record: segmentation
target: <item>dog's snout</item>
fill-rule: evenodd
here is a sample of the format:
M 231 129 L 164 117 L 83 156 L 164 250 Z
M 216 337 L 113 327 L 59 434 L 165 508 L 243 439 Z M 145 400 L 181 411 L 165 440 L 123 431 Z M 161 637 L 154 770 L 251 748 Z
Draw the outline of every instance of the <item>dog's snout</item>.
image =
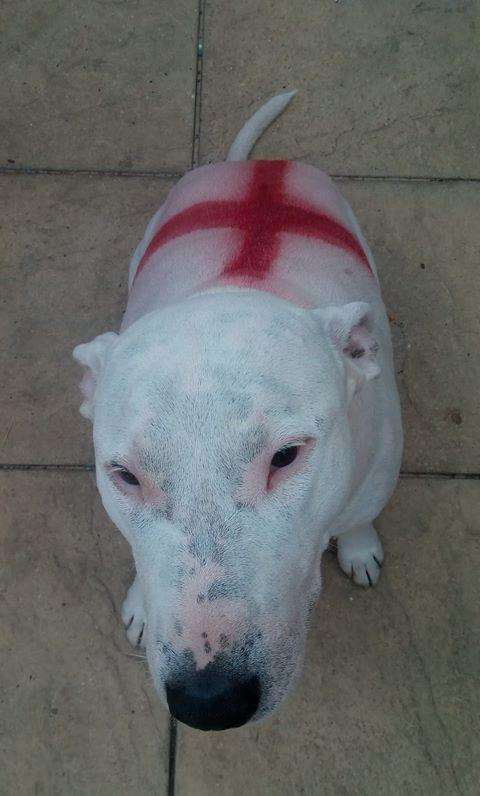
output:
M 204 730 L 222 730 L 242 726 L 256 713 L 260 700 L 261 690 L 259 678 L 254 675 L 232 676 L 217 670 L 214 665 L 209 664 L 204 670 L 173 679 L 166 684 L 166 693 L 170 713 L 180 721 L 194 728 Z

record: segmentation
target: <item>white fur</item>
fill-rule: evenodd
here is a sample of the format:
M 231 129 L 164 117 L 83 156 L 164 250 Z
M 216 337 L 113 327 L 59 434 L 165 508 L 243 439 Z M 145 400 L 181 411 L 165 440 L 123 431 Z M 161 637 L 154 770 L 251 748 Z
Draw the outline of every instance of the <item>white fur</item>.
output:
M 331 280 L 319 285 L 315 309 L 306 309 L 266 291 L 241 288 L 205 288 L 166 304 L 162 299 L 117 336 L 110 333 L 75 349 L 75 355 L 90 375 L 82 412 L 93 420 L 97 482 L 106 511 L 130 543 L 138 572 L 121 612 L 131 644 L 142 640 L 160 698 L 165 699 L 165 682 L 187 653 L 200 671 L 222 654 L 244 648 L 248 641 L 248 666 L 262 676 L 262 700 L 255 719 L 265 716 L 277 706 L 299 675 L 303 659 L 309 612 L 320 591 L 320 559 L 331 537 L 337 537 L 340 567 L 360 585 L 375 584 L 384 553 L 372 524 L 394 489 L 401 457 L 402 431 L 394 375 L 388 322 L 376 281 L 368 277 L 350 291 Z M 230 158 L 245 157 L 256 136 L 289 101 L 291 94 L 272 99 L 244 128 L 231 150 Z M 301 469 L 291 471 L 270 491 L 266 488 L 269 462 L 276 451 L 292 440 L 300 444 Z M 111 472 L 112 460 L 139 474 L 142 488 L 119 487 Z M 135 270 L 148 242 L 148 234 L 135 254 Z M 357 222 L 345 202 L 352 225 Z
M 227 161 L 241 161 L 247 159 L 254 145 L 266 129 L 280 114 L 286 107 L 297 92 L 294 90 L 273 97 L 258 110 L 253 115 L 247 122 L 237 135 L 227 155 Z

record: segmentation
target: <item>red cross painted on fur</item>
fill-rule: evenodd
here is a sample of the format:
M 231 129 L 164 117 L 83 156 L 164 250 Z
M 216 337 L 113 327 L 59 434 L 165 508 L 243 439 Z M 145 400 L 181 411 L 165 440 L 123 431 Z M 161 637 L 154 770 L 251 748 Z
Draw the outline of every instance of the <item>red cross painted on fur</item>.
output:
M 140 261 L 136 275 L 143 269 L 151 256 L 161 247 L 173 239 L 203 229 L 227 228 L 238 229 L 243 233 L 243 241 L 239 252 L 223 269 L 220 279 L 240 277 L 249 280 L 261 280 L 266 277 L 279 253 L 281 233 L 289 233 L 317 239 L 340 248 L 355 255 L 371 274 L 371 269 L 366 255 L 356 237 L 342 225 L 326 214 L 299 204 L 297 200 L 289 201 L 285 191 L 285 178 L 290 166 L 289 161 L 255 161 L 253 165 L 253 176 L 245 199 L 241 201 L 204 201 L 187 208 L 170 218 L 155 234 Z

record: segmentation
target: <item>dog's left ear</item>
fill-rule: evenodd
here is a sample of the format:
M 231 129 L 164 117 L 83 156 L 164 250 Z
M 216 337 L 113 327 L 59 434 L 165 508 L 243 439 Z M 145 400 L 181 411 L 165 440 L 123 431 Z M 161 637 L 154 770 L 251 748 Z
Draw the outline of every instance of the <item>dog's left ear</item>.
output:
M 94 401 L 95 393 L 99 378 L 104 369 L 108 353 L 112 346 L 118 338 L 117 334 L 113 332 L 109 332 L 100 335 L 95 338 L 89 343 L 77 345 L 73 351 L 73 358 L 82 365 L 86 369 L 80 385 L 84 400 L 80 407 L 80 413 L 88 419 L 93 420 Z
M 313 310 L 314 315 L 320 320 L 331 342 L 341 356 L 347 369 L 347 376 L 350 396 L 355 392 L 361 382 L 370 380 L 379 375 L 381 369 L 377 360 L 378 344 L 372 332 L 373 326 L 373 315 L 370 305 L 364 302 L 354 302 L 339 306 L 330 306 Z

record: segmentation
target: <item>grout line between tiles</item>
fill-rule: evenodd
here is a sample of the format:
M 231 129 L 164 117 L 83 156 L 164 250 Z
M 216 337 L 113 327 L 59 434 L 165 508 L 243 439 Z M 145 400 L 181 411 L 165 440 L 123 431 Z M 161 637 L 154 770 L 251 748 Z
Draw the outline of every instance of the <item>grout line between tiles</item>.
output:
M 437 471 L 424 471 L 420 472 L 412 471 L 400 471 L 400 478 L 424 478 L 428 479 L 465 480 L 480 480 L 480 473 L 456 473 Z
M 34 471 L 38 470 L 45 471 L 56 471 L 93 472 L 96 467 L 92 464 L 75 464 L 71 463 L 57 464 L 33 463 L 0 463 L 0 471 Z
M 47 175 L 56 176 L 69 176 L 116 177 L 172 179 L 180 179 L 185 172 L 182 170 L 165 171 L 159 170 L 121 170 L 117 169 L 65 168 L 36 167 L 20 166 L 18 167 L 0 167 L 0 175 L 8 175 L 12 174 L 16 175 L 37 176 Z
M 177 743 L 177 724 L 176 719 L 170 716 L 169 725 L 169 748 L 168 771 L 168 796 L 174 796 L 175 792 L 176 757 Z
M 161 170 L 125 170 L 113 169 L 29 167 L 0 166 L 0 176 L 13 175 L 34 176 L 77 176 L 132 178 L 151 178 L 173 180 L 178 180 L 185 174 L 184 170 L 165 171 Z M 473 184 L 480 183 L 480 177 L 465 177 L 459 176 L 447 177 L 391 175 L 378 175 L 330 174 L 332 179 L 342 181 L 369 182 L 367 181 L 448 184 L 468 183 Z M 196 45 L 201 47 L 201 54 L 197 56 L 197 64 L 195 96 L 194 123 L 191 162 L 193 168 L 199 164 L 199 152 L 201 116 L 202 71 L 203 53 L 203 29 Z M 201 17 L 203 20 L 205 0 L 200 0 Z
M 472 177 L 454 176 L 450 177 L 442 176 L 432 176 L 380 175 L 365 175 L 343 174 L 330 174 L 331 178 L 336 180 L 369 181 L 399 182 L 438 183 L 480 183 L 480 177 Z
M 36 463 L 0 463 L 0 471 L 60 471 L 83 472 L 95 472 L 95 464 L 78 464 L 70 463 L 58 464 Z M 458 480 L 480 480 L 480 473 L 468 473 L 441 471 L 410 471 L 402 470 L 400 473 L 400 478 L 414 478 Z
M 206 0 L 198 0 L 198 15 L 197 28 L 196 51 L 195 89 L 194 112 L 191 160 L 191 168 L 198 166 L 200 153 L 201 113 L 203 74 L 204 40 L 204 24 Z

